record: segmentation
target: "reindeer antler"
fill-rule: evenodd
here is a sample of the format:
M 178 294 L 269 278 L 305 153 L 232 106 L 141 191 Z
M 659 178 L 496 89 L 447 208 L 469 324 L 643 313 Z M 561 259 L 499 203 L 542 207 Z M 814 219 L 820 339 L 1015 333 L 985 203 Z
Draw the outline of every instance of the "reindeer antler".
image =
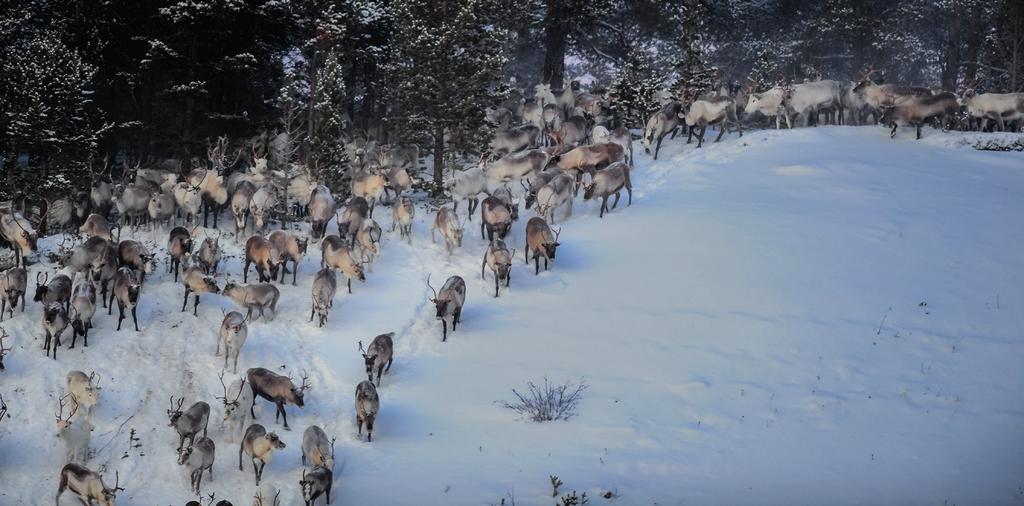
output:
M 437 297 L 437 293 L 435 289 L 432 286 L 430 282 L 430 278 L 431 274 L 428 273 L 427 283 L 433 292 L 434 296 L 429 300 L 434 301 L 436 301 Z
M 12 349 L 4 347 L 4 339 L 10 336 L 7 333 L 6 329 L 0 328 L 0 359 L 8 353 Z
M 311 384 L 309 384 L 309 375 L 304 368 L 301 372 L 301 380 L 300 391 L 303 392 L 311 388 Z

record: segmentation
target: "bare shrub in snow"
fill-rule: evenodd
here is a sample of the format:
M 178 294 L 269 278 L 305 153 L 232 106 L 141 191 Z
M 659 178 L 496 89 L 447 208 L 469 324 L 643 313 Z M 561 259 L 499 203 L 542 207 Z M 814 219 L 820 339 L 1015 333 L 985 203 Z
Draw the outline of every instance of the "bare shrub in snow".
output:
M 515 389 L 511 389 L 516 398 L 513 402 L 500 401 L 500 405 L 527 417 L 532 421 L 541 422 L 556 420 L 567 420 L 576 414 L 577 407 L 587 386 L 582 380 L 577 385 L 570 382 L 558 385 L 552 383 L 545 377 L 542 385 L 539 386 L 533 382 L 528 382 L 528 391 L 521 393 Z

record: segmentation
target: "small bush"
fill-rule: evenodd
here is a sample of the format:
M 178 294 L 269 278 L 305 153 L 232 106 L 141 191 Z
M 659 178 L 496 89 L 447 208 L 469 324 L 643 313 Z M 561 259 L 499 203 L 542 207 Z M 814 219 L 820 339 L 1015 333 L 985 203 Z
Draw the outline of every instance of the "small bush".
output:
M 528 391 L 522 394 L 515 389 L 511 389 L 516 398 L 513 402 L 501 401 L 502 406 L 523 415 L 536 422 L 542 422 L 556 420 L 567 420 L 576 414 L 577 407 L 587 386 L 582 380 L 577 385 L 570 382 L 558 385 L 552 383 L 545 377 L 542 385 L 539 386 L 532 382 L 528 382 Z

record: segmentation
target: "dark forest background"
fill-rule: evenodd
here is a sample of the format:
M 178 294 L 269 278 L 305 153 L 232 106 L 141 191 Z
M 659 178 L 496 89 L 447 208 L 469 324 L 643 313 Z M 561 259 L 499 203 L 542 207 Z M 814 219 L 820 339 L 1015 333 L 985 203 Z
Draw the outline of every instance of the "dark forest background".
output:
M 935 87 L 960 93 L 968 82 L 984 92 L 1024 90 L 1024 3 L 1019 0 L 737 0 L 715 1 L 687 0 L 194 0 L 172 1 L 102 0 L 37 0 L 4 3 L 0 15 L 0 148 L 9 182 L 16 172 L 30 178 L 79 173 L 108 155 L 137 160 L 187 160 L 205 155 L 209 141 L 220 136 L 266 148 L 266 139 L 285 131 L 289 136 L 287 162 L 323 168 L 346 163 L 341 144 L 357 132 L 369 132 L 385 141 L 419 144 L 440 157 L 482 149 L 490 134 L 482 110 L 540 82 L 558 89 L 577 78 L 588 88 L 643 91 L 660 85 L 670 90 L 756 83 L 756 87 L 821 78 L 849 81 L 872 64 L 885 81 Z

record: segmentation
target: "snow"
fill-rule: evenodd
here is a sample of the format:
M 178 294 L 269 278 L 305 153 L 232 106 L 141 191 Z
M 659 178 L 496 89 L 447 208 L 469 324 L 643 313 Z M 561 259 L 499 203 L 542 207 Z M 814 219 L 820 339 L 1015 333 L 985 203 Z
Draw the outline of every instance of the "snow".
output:
M 252 324 L 238 365 L 312 373 L 305 409 L 288 406 L 290 433 L 271 420 L 272 405 L 257 403 L 259 422 L 281 435 L 287 446 L 266 468 L 265 481 L 283 489 L 282 504 L 299 504 L 301 430 L 318 423 L 338 439 L 333 504 L 494 504 L 510 493 L 518 504 L 552 504 L 549 474 L 602 505 L 601 492 L 613 491 L 621 504 L 1017 504 L 1024 496 L 1022 327 L 1024 154 L 965 149 L 958 133 L 927 131 L 920 142 L 906 129 L 893 141 L 882 127 L 823 127 L 781 131 L 755 131 L 698 149 L 667 138 L 658 163 L 637 148 L 633 203 L 599 219 L 597 202 L 578 203 L 563 229 L 556 262 L 538 277 L 522 263 L 523 228 L 531 213 L 523 213 L 508 243 L 518 250 L 510 289 L 493 299 L 493 280 L 478 278 L 485 243 L 478 238 L 478 217 L 467 224 L 465 246 L 450 258 L 428 239 L 432 213 L 418 207 L 412 247 L 385 233 L 382 257 L 350 296 L 341 289 L 326 329 L 308 323 L 311 278 L 319 262 L 317 244 L 301 267 L 298 287 L 283 285 L 277 320 Z M 184 504 L 189 498 L 187 473 L 174 463 L 176 437 L 164 414 L 170 394 L 205 400 L 214 408 L 209 429 L 218 449 L 213 482 L 203 481 L 203 491 L 247 505 L 256 490 L 249 462 L 238 472 L 235 447 L 219 427 L 221 357 L 213 357 L 216 330 L 231 301 L 219 296 L 203 295 L 198 319 L 180 312 L 182 289 L 161 271 L 147 281 L 139 313 L 141 333 L 113 331 L 117 319 L 98 314 L 88 349 L 62 347 L 55 362 L 42 356 L 38 302 L 1 325 L 15 336 L 0 387 L 12 415 L 0 424 L 0 504 L 28 504 L 55 492 L 63 454 L 51 418 L 68 369 L 99 370 L 103 377 L 89 467 L 121 472 L 120 504 Z M 353 407 L 355 385 L 365 377 L 357 342 L 394 330 L 397 357 L 380 390 L 382 404 L 371 444 L 356 436 Z M 578 416 L 566 422 L 530 423 L 495 403 L 544 378 L 588 383 Z M 452 273 L 465 277 L 469 289 L 462 325 L 442 344 L 424 280 L 429 272 L 437 287 Z M 224 271 L 240 281 L 239 246 L 234 245 Z M 390 209 L 378 206 L 374 217 L 389 231 Z M 141 446 L 127 452 L 129 429 L 136 428 Z M 41 245 L 52 250 L 60 240 L 48 237 Z

